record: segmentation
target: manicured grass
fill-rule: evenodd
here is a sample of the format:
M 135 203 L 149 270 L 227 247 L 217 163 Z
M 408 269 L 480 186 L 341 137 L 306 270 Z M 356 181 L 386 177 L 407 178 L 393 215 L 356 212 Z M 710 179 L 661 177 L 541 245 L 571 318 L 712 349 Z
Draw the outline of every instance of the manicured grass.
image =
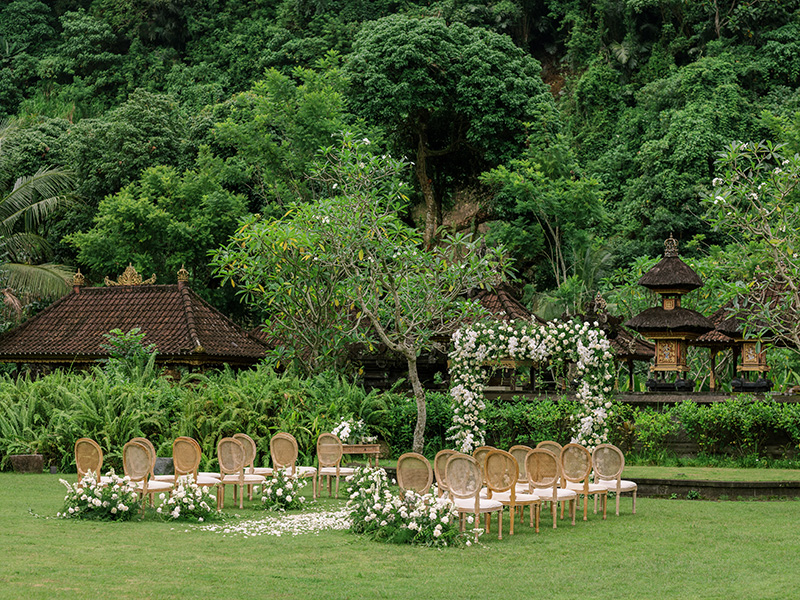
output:
M 634 480 L 639 479 L 656 479 L 734 481 L 800 481 L 800 470 L 792 469 L 747 469 L 704 467 L 668 467 L 646 466 L 626 466 L 623 473 L 623 478 Z
M 2 473 L 0 479 L 0 598 L 104 598 L 296 598 L 300 599 L 389 598 L 587 598 L 591 599 L 664 598 L 742 599 L 795 597 L 800 585 L 800 571 L 796 567 L 800 544 L 800 502 L 712 502 L 639 498 L 636 516 L 630 514 L 630 497 L 623 497 L 621 516 L 610 514 L 606 521 L 590 512 L 588 522 L 579 521 L 573 528 L 566 519 L 553 531 L 544 517 L 540 535 L 520 526 L 513 537 L 507 536 L 497 541 L 495 526 L 478 547 L 440 550 L 376 543 L 340 530 L 300 536 L 225 536 L 191 527 L 152 520 L 124 523 L 86 522 L 46 518 L 60 510 L 64 492 L 57 476 Z M 325 499 L 314 508 L 335 508 L 344 502 Z M 264 514 L 246 506 L 239 514 L 250 517 Z

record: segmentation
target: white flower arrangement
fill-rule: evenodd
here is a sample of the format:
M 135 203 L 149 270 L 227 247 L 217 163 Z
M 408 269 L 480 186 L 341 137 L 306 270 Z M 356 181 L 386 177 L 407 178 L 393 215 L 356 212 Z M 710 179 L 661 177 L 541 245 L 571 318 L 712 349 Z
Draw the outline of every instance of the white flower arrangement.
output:
M 372 436 L 368 435 L 368 428 L 366 424 L 363 420 L 348 419 L 344 419 L 333 429 L 331 433 L 339 438 L 343 443 L 352 444 L 364 444 L 375 443 L 377 440 L 377 436 Z
M 481 416 L 485 406 L 483 394 L 484 382 L 482 371 L 485 362 L 508 357 L 548 364 L 557 370 L 566 371 L 567 363 L 575 363 L 579 384 L 577 395 L 580 406 L 571 440 L 591 448 L 607 441 L 611 385 L 613 362 L 609 341 L 596 323 L 562 322 L 550 322 L 544 325 L 514 320 L 478 322 L 463 328 L 453 335 L 454 350 L 450 354 L 451 395 L 454 409 L 453 426 L 448 430 L 449 438 L 461 452 L 470 453 L 485 442 L 485 421 Z
M 306 499 L 299 493 L 303 485 L 294 478 L 288 476 L 284 470 L 277 470 L 272 477 L 262 488 L 262 507 L 269 510 L 282 511 L 304 508 Z
M 437 497 L 435 492 L 422 495 L 407 490 L 402 496 L 391 490 L 384 470 L 360 467 L 347 479 L 349 499 L 347 505 L 352 522 L 350 529 L 356 533 L 366 534 L 378 540 L 396 543 L 407 543 L 441 547 L 458 545 L 467 539 L 459 530 L 459 518 L 454 505 L 445 497 Z
M 216 499 L 209 491 L 208 486 L 199 486 L 191 475 L 178 477 L 172 494 L 168 496 L 164 493 L 159 494 L 161 504 L 157 509 L 158 514 L 165 515 L 171 520 L 194 521 L 201 523 L 216 517 Z
M 141 501 L 136 487 L 127 476 L 121 478 L 112 470 L 107 473 L 109 480 L 107 484 L 98 482 L 95 474 L 91 472 L 86 473 L 79 483 L 72 484 L 63 479 L 59 480 L 67 487 L 67 494 L 64 499 L 64 509 L 56 515 L 61 518 L 71 518 L 109 520 L 130 520 L 141 508 Z

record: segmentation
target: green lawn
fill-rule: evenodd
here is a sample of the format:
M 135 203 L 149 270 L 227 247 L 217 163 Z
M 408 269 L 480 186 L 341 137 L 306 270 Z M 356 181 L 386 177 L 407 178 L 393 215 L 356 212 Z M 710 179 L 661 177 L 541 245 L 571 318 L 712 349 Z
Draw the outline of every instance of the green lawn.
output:
M 65 490 L 56 476 L 1 473 L 0 484 L 0 598 L 101 598 L 111 600 L 130 598 L 404 598 L 591 598 L 691 598 L 714 599 L 793 598 L 800 587 L 800 571 L 796 567 L 800 544 L 800 502 L 713 502 L 640 498 L 637 515 L 630 515 L 630 498 L 623 497 L 621 516 L 609 515 L 607 522 L 590 512 L 589 520 L 573 527 L 563 520 L 556 531 L 544 525 L 539 535 L 521 526 L 514 537 L 485 536 L 478 547 L 440 550 L 388 545 L 364 540 L 345 531 L 327 531 L 316 535 L 243 537 L 199 530 L 195 527 L 155 521 L 121 523 L 85 522 L 46 518 L 59 511 Z M 335 508 L 344 502 L 324 500 L 313 508 Z M 246 506 L 241 516 L 261 515 Z
M 644 466 L 626 466 L 623 473 L 623 478 L 634 480 L 639 479 L 657 479 L 735 481 L 800 481 L 800 470 L 790 469 L 746 469 L 703 467 L 666 467 Z

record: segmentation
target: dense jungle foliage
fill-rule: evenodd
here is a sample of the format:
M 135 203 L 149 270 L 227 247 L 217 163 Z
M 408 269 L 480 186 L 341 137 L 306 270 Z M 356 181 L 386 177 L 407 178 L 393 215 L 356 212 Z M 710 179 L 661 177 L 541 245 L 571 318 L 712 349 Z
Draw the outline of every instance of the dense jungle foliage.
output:
M 93 283 L 118 274 L 131 261 L 141 271 L 170 283 L 181 264 L 191 271 L 193 287 L 226 312 L 246 318 L 231 290 L 221 290 L 208 265 L 207 252 L 222 245 L 247 212 L 279 217 L 291 201 L 314 198 L 317 191 L 306 178 L 309 162 L 337 131 L 350 130 L 369 139 L 376 148 L 413 161 L 411 210 L 402 216 L 432 237 L 436 225 L 484 233 L 489 243 L 503 242 L 512 252 L 527 304 L 548 316 L 576 310 L 594 292 L 633 282 L 644 257 L 660 255 L 662 241 L 671 234 L 682 241 L 683 254 L 711 264 L 736 232 L 711 230 L 699 198 L 714 178 L 716 153 L 733 140 L 771 139 L 800 150 L 800 0 L 338 0 L 57 0 L 10 0 L 0 8 L 0 116 L 13 121 L 2 137 L 0 191 L 45 166 L 71 171 L 75 198 L 35 229 L 48 240 L 49 261 L 81 269 Z M 714 273 L 719 280 L 747 277 L 752 266 L 737 262 Z

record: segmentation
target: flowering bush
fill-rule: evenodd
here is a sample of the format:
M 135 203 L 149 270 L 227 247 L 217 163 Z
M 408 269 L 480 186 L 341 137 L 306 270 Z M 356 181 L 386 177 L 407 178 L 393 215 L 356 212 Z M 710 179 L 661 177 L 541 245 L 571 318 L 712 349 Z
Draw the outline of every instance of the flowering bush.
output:
M 437 498 L 435 494 L 420 495 L 408 490 L 401 496 L 391 491 L 384 469 L 358 468 L 355 473 L 347 478 L 350 497 L 347 506 L 352 520 L 351 531 L 366 534 L 376 539 L 396 543 L 407 543 L 441 547 L 457 545 L 464 539 L 459 530 L 458 515 L 453 504 L 445 497 Z
M 56 514 L 62 518 L 73 518 L 107 520 L 129 520 L 141 507 L 141 501 L 134 485 L 127 476 L 119 478 L 112 469 L 107 475 L 111 481 L 106 485 L 97 482 L 95 474 L 88 472 L 78 483 L 72 484 L 63 479 L 59 480 L 67 487 L 68 492 L 64 499 L 65 503 L 63 511 Z
M 285 471 L 281 470 L 277 470 L 269 481 L 262 487 L 262 505 L 265 509 L 281 511 L 303 508 L 305 502 L 305 498 L 299 494 L 302 484 L 295 479 L 287 476 Z
M 608 396 L 612 389 L 612 357 L 610 343 L 601 330 L 591 327 L 588 323 L 566 322 L 551 322 L 544 325 L 514 320 L 508 321 L 477 322 L 458 331 L 453 336 L 454 349 L 450 356 L 451 392 L 454 408 L 453 426 L 449 429 L 449 438 L 461 452 L 469 453 L 476 447 L 484 444 L 485 421 L 481 415 L 485 407 L 483 392 L 485 380 L 482 370 L 486 363 L 504 358 L 528 360 L 547 365 L 559 372 L 566 373 L 568 363 L 575 363 L 579 382 L 577 393 L 580 407 L 574 423 L 573 441 L 591 448 L 607 441 L 608 429 L 606 423 L 611 402 Z
M 208 487 L 196 485 L 193 476 L 180 476 L 176 482 L 175 488 L 170 496 L 163 493 L 158 496 L 163 503 L 157 509 L 158 514 L 165 514 L 172 520 L 194 521 L 202 522 L 216 517 L 216 499 L 209 491 Z
M 368 428 L 363 420 L 346 419 L 340 422 L 331 432 L 335 435 L 344 443 L 355 444 L 362 444 L 375 443 L 378 437 L 368 435 Z

